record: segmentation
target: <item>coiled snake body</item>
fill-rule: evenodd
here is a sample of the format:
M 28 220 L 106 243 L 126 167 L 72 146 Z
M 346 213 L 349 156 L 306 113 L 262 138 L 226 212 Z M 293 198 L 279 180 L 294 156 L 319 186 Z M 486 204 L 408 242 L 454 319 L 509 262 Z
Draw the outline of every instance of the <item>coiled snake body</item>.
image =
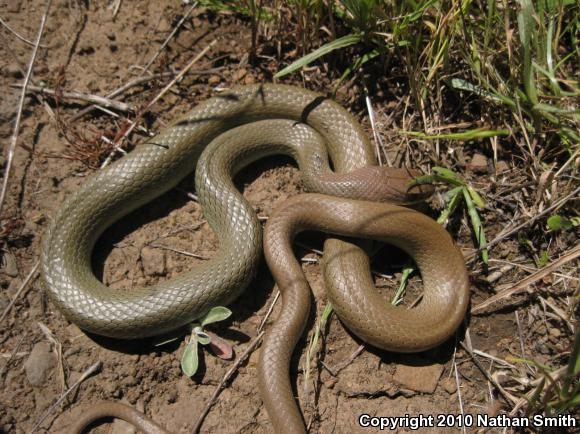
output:
M 63 206 L 56 216 L 45 239 L 42 255 L 42 278 L 52 300 L 69 319 L 87 331 L 111 337 L 132 338 L 162 334 L 191 322 L 213 306 L 228 303 L 240 294 L 252 279 L 260 257 L 262 241 L 260 225 L 251 207 L 234 188 L 231 177 L 245 165 L 267 154 L 286 153 L 297 158 L 308 189 L 347 197 L 370 200 L 409 200 L 424 193 L 408 191 L 409 173 L 403 170 L 367 167 L 376 164 L 371 147 L 357 122 L 340 106 L 316 94 L 289 86 L 264 85 L 241 87 L 207 100 L 173 125 L 120 160 L 93 175 Z M 352 310 L 365 309 L 364 304 L 354 308 L 345 303 L 342 314 L 340 297 L 332 300 L 345 323 L 353 322 L 354 332 L 387 349 L 418 351 L 438 344 L 453 332 L 463 317 L 467 304 L 467 280 L 464 264 L 446 232 L 429 219 L 413 211 L 367 202 L 332 199 L 325 196 L 306 196 L 309 205 L 292 204 L 307 213 L 305 218 L 292 214 L 290 225 L 271 223 L 268 227 L 285 229 L 267 249 L 268 264 L 273 265 L 281 258 L 282 272 L 272 270 L 283 293 L 284 313 L 265 342 L 260 370 L 261 389 L 276 431 L 293 432 L 304 427 L 287 382 L 290 345 L 301 332 L 308 307 L 302 296 L 294 296 L 306 282 L 295 285 L 285 272 L 299 270 L 293 262 L 288 246 L 294 233 L 308 227 L 346 235 L 377 237 L 398 245 L 416 257 L 426 285 L 426 296 L 411 323 L 421 323 L 425 327 L 409 327 L 397 309 L 393 317 L 379 320 L 401 335 L 387 343 L 381 343 L 387 332 L 372 332 L 373 317 L 358 323 Z M 219 238 L 220 248 L 215 257 L 191 271 L 156 286 L 124 292 L 109 289 L 96 279 L 91 268 L 91 252 L 98 237 L 112 223 L 173 187 L 197 166 L 196 187 L 206 219 Z M 362 253 L 353 245 L 336 240 L 328 240 L 331 254 L 326 271 L 336 279 L 337 294 L 358 281 L 370 286 L 368 275 L 357 280 L 348 270 L 358 270 L 357 276 L 369 272 Z M 375 228 L 387 222 L 396 234 L 386 234 Z M 336 227 L 331 216 L 333 210 L 346 221 Z M 328 168 L 328 157 L 321 141 L 325 143 L 336 174 Z M 363 295 L 353 299 L 357 304 L 370 300 Z M 91 414 L 86 413 L 82 423 L 89 421 Z M 94 406 L 92 414 L 98 416 L 99 408 Z M 438 301 L 439 296 L 455 298 Z M 322 220 L 313 223 L 317 214 Z M 424 232 L 425 236 L 409 236 Z

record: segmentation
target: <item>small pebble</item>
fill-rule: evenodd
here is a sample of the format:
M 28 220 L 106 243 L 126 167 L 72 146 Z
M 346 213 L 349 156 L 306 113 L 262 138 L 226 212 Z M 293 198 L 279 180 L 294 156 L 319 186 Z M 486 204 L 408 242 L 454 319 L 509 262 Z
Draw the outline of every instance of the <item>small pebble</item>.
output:
M 27 378 L 30 384 L 34 386 L 40 386 L 45 382 L 50 372 L 56 365 L 56 358 L 51 349 L 51 345 L 47 342 L 38 342 L 33 348 L 29 356 L 24 365 Z

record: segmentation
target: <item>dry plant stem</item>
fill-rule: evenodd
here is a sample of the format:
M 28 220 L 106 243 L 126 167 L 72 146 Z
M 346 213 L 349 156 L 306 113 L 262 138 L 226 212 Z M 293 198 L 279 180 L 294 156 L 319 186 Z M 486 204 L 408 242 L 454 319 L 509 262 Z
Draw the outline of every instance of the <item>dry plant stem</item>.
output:
M 460 411 L 461 415 L 464 416 L 464 406 L 461 393 L 461 387 L 459 379 L 458 371 L 456 362 L 454 360 L 453 364 L 454 368 L 454 372 L 457 390 L 457 393 Z M 462 428 L 462 432 L 465 434 L 466 433 L 465 426 L 464 424 L 461 424 Z
M 202 260 L 209 260 L 209 258 L 204 256 L 200 255 L 190 252 L 177 249 L 154 242 L 149 244 L 152 248 L 153 247 L 170 251 L 181 254 L 185 256 L 187 256 Z
M 365 100 L 373 134 L 375 141 L 375 150 L 378 162 L 381 167 L 383 164 L 381 153 L 381 149 L 385 149 L 381 139 L 376 130 L 376 123 L 375 119 L 374 112 L 370 98 L 365 90 Z M 390 161 L 387 161 L 390 166 Z
M 0 24 L 1 24 L 11 33 L 18 39 L 27 44 L 34 46 L 35 44 L 34 42 L 29 40 L 25 38 L 19 34 L 14 30 L 1 18 L 0 19 Z M 46 48 L 47 48 L 47 46 L 39 43 L 39 47 Z
M 133 123 L 118 140 L 114 141 L 117 146 L 124 138 L 128 137 L 133 130 L 138 124 L 138 119 L 142 117 L 170 88 L 186 74 L 189 69 L 202 58 L 217 41 L 215 38 L 210 44 L 203 49 L 198 55 L 196 55 L 184 69 L 167 85 L 145 106 L 143 110 L 142 109 Z
M 153 74 L 136 78 L 126 83 L 112 92 L 106 95 L 105 98 L 112 99 L 122 94 L 131 88 L 152 80 L 175 76 L 178 72 L 162 72 L 164 73 Z M 74 122 L 85 115 L 98 108 L 96 105 L 92 105 L 83 109 L 70 118 L 70 122 Z M 224 68 L 222 66 L 205 70 L 194 70 L 190 72 L 198 75 L 213 74 Z
M 8 369 L 8 368 L 10 364 L 19 353 L 18 352 L 26 336 L 27 335 L 22 335 L 18 342 L 17 343 L 14 349 L 11 353 L 8 359 L 5 364 L 4 364 L 0 370 L 0 380 L 2 381 L 2 385 L 4 380 L 4 375 Z M 29 354 L 27 351 L 24 355 Z
M 476 358 L 474 354 L 464 343 L 460 342 L 461 347 L 469 354 L 472 360 L 477 367 L 480 371 L 491 384 L 493 384 L 496 389 L 501 394 L 504 399 L 508 404 L 512 402 L 509 396 L 505 394 L 503 389 L 491 375 L 483 366 L 480 361 Z
M 504 239 L 516 233 L 523 228 L 531 224 L 547 214 L 565 204 L 569 200 L 577 196 L 580 192 L 580 186 L 574 190 L 574 191 L 557 202 L 544 210 L 530 219 L 519 225 L 501 234 L 491 241 L 487 243 L 486 248 L 489 248 L 497 244 Z M 466 255 L 466 259 L 467 259 L 479 253 L 483 249 L 477 249 Z
M 177 24 L 169 35 L 154 55 L 143 68 L 138 76 L 140 77 L 144 74 L 158 57 L 168 44 L 174 36 L 184 22 L 194 10 L 198 3 L 199 2 L 194 2 L 181 19 Z
M 11 170 L 14 154 L 18 138 L 26 93 L 26 90 L 31 77 L 33 67 L 41 39 L 52 0 L 47 0 L 45 11 L 42 17 L 32 54 L 29 62 L 24 82 L 13 131 L 10 141 L 8 149 L 7 161 L 0 196 L 0 217 L 2 214 L 2 210 Z
M 104 108 L 113 109 L 123 112 L 130 112 L 134 111 L 134 107 L 126 103 L 113 100 L 97 95 L 83 93 L 74 91 L 62 92 L 59 96 L 67 99 L 71 99 L 85 101 Z M 55 90 L 38 86 L 28 86 L 27 93 L 40 93 L 46 95 L 55 96 L 58 94 Z M 14 84 L 12 87 L 22 88 L 22 84 Z
M 5 309 L 0 318 L 0 324 L 5 319 L 17 300 L 18 300 L 20 296 L 23 291 L 28 285 L 36 275 L 40 262 L 37 262 L 33 267 L 17 291 L 13 298 Z
M 574 260 L 580 256 L 580 245 L 577 245 L 576 247 L 555 261 L 522 280 L 512 287 L 504 290 L 489 298 L 471 309 L 471 314 L 477 314 L 498 301 L 506 299 L 517 293 L 527 289 L 527 287 L 539 280 L 552 273 L 564 264 Z
M 242 355 L 238 358 L 234 364 L 226 373 L 216 388 L 212 396 L 204 408 L 195 425 L 191 433 L 197 434 L 199 432 L 205 418 L 216 401 L 219 395 L 223 389 L 226 383 L 233 375 L 237 371 L 240 366 L 254 350 L 260 342 L 265 332 L 261 331 L 254 339 Z
M 85 370 L 80 377 L 67 391 L 63 393 L 57 401 L 47 409 L 45 413 L 38 419 L 28 434 L 34 433 L 41 425 L 44 421 L 62 402 L 77 386 L 100 369 L 101 365 L 101 361 L 98 361 Z

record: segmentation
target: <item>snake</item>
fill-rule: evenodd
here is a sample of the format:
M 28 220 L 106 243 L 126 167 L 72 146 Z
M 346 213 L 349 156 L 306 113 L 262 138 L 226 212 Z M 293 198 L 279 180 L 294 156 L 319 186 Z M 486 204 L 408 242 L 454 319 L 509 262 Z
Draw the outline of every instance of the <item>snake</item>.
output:
M 134 151 L 94 174 L 59 209 L 45 237 L 41 255 L 41 277 L 49 297 L 68 319 L 86 331 L 115 338 L 139 338 L 163 334 L 190 323 L 216 305 L 228 304 L 238 297 L 253 279 L 261 257 L 262 235 L 260 224 L 252 207 L 235 188 L 232 179 L 236 173 L 257 159 L 274 154 L 286 154 L 297 159 L 306 188 L 362 203 L 378 200 L 409 202 L 424 197 L 427 191 L 422 188 L 409 189 L 408 180 L 416 174 L 406 169 L 378 167 L 370 144 L 358 122 L 342 107 L 324 96 L 292 86 L 266 84 L 238 87 L 204 101 L 159 134 L 136 147 Z M 91 266 L 91 257 L 95 244 L 106 228 L 174 187 L 194 170 L 196 189 L 206 220 L 217 236 L 220 248 L 214 257 L 190 271 L 151 287 L 120 291 L 108 288 L 96 278 Z M 295 427 L 304 425 L 292 396 L 285 387 L 288 360 L 279 363 L 280 357 L 263 357 L 265 367 L 271 366 L 275 370 L 267 373 L 261 368 L 259 378 L 264 400 L 276 431 L 285 432 L 289 425 L 282 425 L 275 420 L 293 419 Z M 349 255 L 353 245 L 337 240 L 328 240 L 336 257 Z M 84 414 L 83 422 L 90 423 L 91 417 L 107 415 L 110 403 L 105 403 Z M 275 342 L 280 336 L 275 326 L 267 336 L 262 354 L 272 354 L 268 342 Z M 270 386 L 274 387 L 274 400 L 285 403 L 283 409 L 270 405 L 271 393 Z M 430 241 L 449 240 L 445 232 L 432 233 Z M 458 325 L 457 317 L 442 319 L 450 330 Z M 465 296 L 459 295 L 457 313 L 465 312 Z M 366 323 L 354 334 L 369 333 Z M 133 417 L 120 408 L 116 415 Z M 442 252 L 453 251 L 448 242 Z M 418 223 L 428 228 L 425 217 Z M 290 331 L 301 334 L 301 326 Z M 453 275 L 462 274 L 459 267 Z M 300 313 L 308 312 L 306 304 Z M 419 314 L 419 321 L 428 318 Z

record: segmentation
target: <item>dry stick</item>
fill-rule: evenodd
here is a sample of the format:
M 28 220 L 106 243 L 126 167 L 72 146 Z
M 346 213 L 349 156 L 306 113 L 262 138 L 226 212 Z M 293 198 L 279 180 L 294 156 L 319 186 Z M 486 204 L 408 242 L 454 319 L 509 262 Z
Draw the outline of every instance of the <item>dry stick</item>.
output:
M 471 309 L 471 313 L 475 314 L 480 312 L 489 306 L 499 301 L 510 297 L 517 293 L 526 289 L 530 285 L 550 274 L 556 269 L 580 256 L 580 244 L 573 249 L 558 259 L 529 276 L 525 278 L 512 287 L 502 291 L 484 301 Z
M 470 356 L 472 360 L 480 371 L 486 378 L 489 382 L 493 384 L 508 404 L 512 401 L 503 389 L 487 370 L 483 366 L 480 361 L 476 358 L 474 354 L 463 342 L 459 342 L 461 346 Z
M 137 86 L 141 84 L 155 79 L 168 77 L 177 75 L 173 72 L 162 72 L 164 73 L 153 74 L 136 78 L 128 82 L 105 96 L 105 98 L 111 99 L 116 97 L 133 87 Z M 92 105 L 80 111 L 70 118 L 70 122 L 73 122 L 90 112 L 99 107 Z M 224 68 L 222 66 L 205 70 L 195 70 L 191 72 L 199 75 L 208 74 L 213 74 Z
M 92 365 L 86 370 L 82 374 L 78 380 L 65 392 L 61 395 L 59 399 L 51 406 L 47 410 L 36 422 L 28 434 L 31 434 L 35 432 L 49 415 L 54 411 L 71 392 L 85 380 L 96 372 L 101 368 L 101 362 L 99 361 Z
M 25 38 L 19 34 L 14 30 L 1 18 L 0 19 L 0 24 L 2 24 L 6 29 L 20 40 L 34 47 L 35 43 Z M 47 46 L 39 43 L 39 47 L 46 48 L 47 48 Z
M 512 235 L 520 230 L 525 227 L 531 224 L 548 213 L 556 209 L 561 206 L 580 192 L 580 186 L 574 190 L 574 191 L 557 202 L 544 210 L 530 219 L 512 229 L 505 232 L 499 235 L 494 239 L 492 241 L 488 242 L 485 248 L 489 248 L 497 244 L 504 239 Z M 477 249 L 467 254 L 466 255 L 466 259 L 480 252 L 483 249 Z
M 17 355 L 26 335 L 22 335 L 11 354 L 6 362 L 2 367 L 0 370 L 0 382 L 1 380 L 3 385 L 3 380 L 5 372 L 7 371 L 10 364 L 14 359 Z M 29 352 L 25 352 L 26 355 Z
M 110 109 L 115 109 L 124 112 L 130 112 L 135 110 L 132 105 L 122 102 L 109 99 L 98 95 L 81 93 L 82 92 L 70 91 L 65 91 L 58 95 L 60 97 L 84 101 Z M 27 89 L 27 93 L 39 93 L 52 96 L 56 96 L 57 92 L 51 89 L 38 86 L 29 85 Z M 24 86 L 20 84 L 12 84 L 11 87 L 21 88 Z
M 27 286 L 35 275 L 39 266 L 40 262 L 37 262 L 32 269 L 25 279 L 9 304 L 5 309 L 0 318 L 0 324 L 4 320 L 11 309 L 12 308 L 22 292 Z
M 381 154 L 381 149 L 384 149 L 384 145 L 379 135 L 376 130 L 376 124 L 375 119 L 374 112 L 370 98 L 365 89 L 365 100 L 373 134 L 375 142 L 375 147 L 376 147 L 375 151 L 377 155 L 379 166 L 383 165 Z M 391 165 L 387 155 L 387 162 L 390 167 Z
M 211 408 L 215 403 L 225 384 L 233 375 L 244 361 L 260 342 L 265 332 L 261 331 L 254 339 L 252 342 L 240 357 L 236 361 L 232 367 L 228 370 L 216 388 L 211 398 L 206 405 L 196 423 L 191 433 L 197 434 L 199 431 L 205 419 Z
M 215 39 L 207 46 L 196 56 L 190 62 L 179 74 L 156 95 L 140 112 L 137 118 L 133 123 L 118 140 L 114 143 L 117 145 L 121 142 L 120 141 L 129 136 L 138 123 L 138 118 L 142 117 L 164 94 L 191 69 L 191 67 L 201 59 L 217 41 L 217 39 Z
M 149 68 L 158 57 L 164 49 L 174 36 L 183 23 L 189 16 L 193 11 L 196 6 L 197 6 L 198 2 L 196 0 L 192 5 L 187 11 L 186 13 L 173 29 L 173 30 L 160 47 L 155 54 L 143 68 L 140 73 L 139 77 L 143 75 Z
M 2 213 L 2 209 L 8 184 L 9 177 L 19 133 L 21 120 L 26 93 L 26 89 L 30 80 L 39 45 L 41 39 L 52 0 L 48 0 L 46 6 L 45 12 L 42 17 L 40 27 L 36 38 L 35 43 L 25 78 L 18 109 L 13 132 L 10 141 L 8 151 L 7 162 L 5 170 L 1 193 L 0 194 L 0 217 Z

